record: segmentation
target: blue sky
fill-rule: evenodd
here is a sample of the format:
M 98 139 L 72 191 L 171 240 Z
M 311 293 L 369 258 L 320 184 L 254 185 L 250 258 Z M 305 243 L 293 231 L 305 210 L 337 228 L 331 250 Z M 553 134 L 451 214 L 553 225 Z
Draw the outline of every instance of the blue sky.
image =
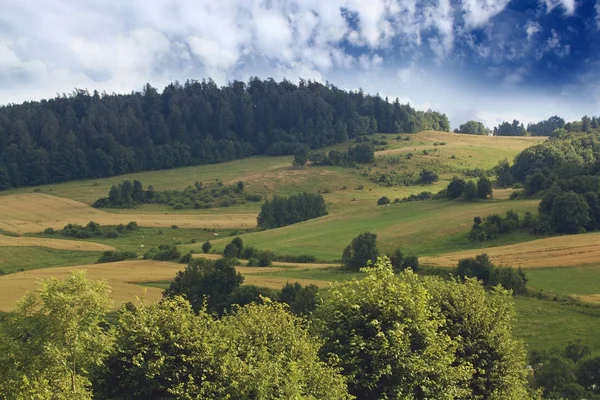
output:
M 585 115 L 600 115 L 600 0 L 199 0 L 78 0 L 0 0 L 0 104 L 52 97 L 58 93 L 69 93 L 75 88 L 123 93 L 139 90 L 146 81 L 161 89 L 170 81 L 211 77 L 220 85 L 234 79 L 246 80 L 251 76 L 328 81 L 346 89 L 362 88 L 367 92 L 400 99 L 420 109 L 432 108 L 448 114 L 453 128 L 469 119 L 477 119 L 491 127 L 504 120 L 537 121 L 556 114 L 570 120 Z

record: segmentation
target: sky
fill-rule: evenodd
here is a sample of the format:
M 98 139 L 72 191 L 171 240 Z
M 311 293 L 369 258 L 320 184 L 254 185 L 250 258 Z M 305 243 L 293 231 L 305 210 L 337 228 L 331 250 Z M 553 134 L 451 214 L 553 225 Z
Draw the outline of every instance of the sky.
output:
M 491 127 L 514 118 L 526 124 L 558 115 L 568 120 L 578 119 L 585 115 L 600 115 L 600 0 L 170 0 L 0 0 L 0 105 L 53 97 L 78 88 L 110 93 L 128 93 L 141 90 L 146 82 L 162 90 L 170 81 L 211 78 L 219 85 L 256 76 L 297 82 L 300 78 L 328 82 L 347 90 L 363 89 L 367 93 L 396 98 L 421 110 L 433 109 L 447 114 L 453 128 L 473 118 Z

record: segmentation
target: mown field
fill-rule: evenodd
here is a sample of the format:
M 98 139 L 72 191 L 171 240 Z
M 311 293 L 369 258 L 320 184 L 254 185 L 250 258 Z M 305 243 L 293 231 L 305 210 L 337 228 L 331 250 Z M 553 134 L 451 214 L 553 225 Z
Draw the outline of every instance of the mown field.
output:
M 291 157 L 253 157 L 221 164 L 131 174 L 115 177 L 19 189 L 0 193 L 0 251 L 0 267 L 7 275 L 0 277 L 0 311 L 10 310 L 16 300 L 28 290 L 34 290 L 37 279 L 52 276 L 61 277 L 74 268 L 86 268 L 90 277 L 107 279 L 112 286 L 116 306 L 143 293 L 145 300 L 156 300 L 182 265 L 151 261 L 131 261 L 107 264 L 93 264 L 105 249 L 134 251 L 141 256 L 148 248 L 162 244 L 176 244 L 182 252 L 199 251 L 202 243 L 209 239 L 216 249 L 221 249 L 239 232 L 245 244 L 287 255 L 309 254 L 330 262 L 340 259 L 343 248 L 359 233 L 369 231 L 377 232 L 379 248 L 386 253 L 401 248 L 405 253 L 418 255 L 423 265 L 453 267 L 460 258 L 486 252 L 494 262 L 526 268 L 531 289 L 564 296 L 575 296 L 588 303 L 600 303 L 600 287 L 595 284 L 600 276 L 600 234 L 590 234 L 540 239 L 519 231 L 490 242 L 474 243 L 467 238 L 473 217 L 514 210 L 521 214 L 536 210 L 538 200 L 508 200 L 511 189 L 495 190 L 494 199 L 470 203 L 446 200 L 376 205 L 377 199 L 384 195 L 393 200 L 424 191 L 438 192 L 452 177 L 474 169 L 489 169 L 505 158 L 510 160 L 520 151 L 542 139 L 474 136 L 422 131 L 413 135 L 375 135 L 389 143 L 377 153 L 375 165 L 352 168 L 307 166 L 303 169 L 291 168 Z M 253 232 L 261 202 L 204 210 L 175 210 L 165 205 L 148 205 L 126 210 L 100 210 L 89 207 L 96 199 L 106 196 L 111 186 L 126 179 L 137 179 L 160 190 L 183 189 L 197 181 L 209 183 L 221 180 L 227 185 L 243 180 L 246 192 L 267 197 L 277 194 L 284 195 L 306 191 L 322 193 L 329 208 L 329 216 L 274 230 Z M 600 340 L 593 335 L 600 327 L 600 315 L 595 308 L 532 298 L 516 298 L 517 333 L 532 348 L 562 347 L 568 340 L 580 337 L 589 342 L 595 351 L 600 352 Z M 269 268 L 240 267 L 246 283 L 278 289 L 289 280 L 315 284 L 325 290 L 331 281 L 341 281 L 361 275 L 343 271 L 329 263 L 314 265 L 294 265 L 280 263 Z M 45 235 L 40 232 L 49 227 L 60 229 L 68 223 L 86 224 L 90 221 L 110 226 L 136 221 L 141 228 L 113 239 L 101 238 L 74 240 L 57 234 Z M 433 169 L 441 177 L 437 184 L 387 187 L 373 181 L 372 177 L 382 173 L 416 174 L 423 168 Z

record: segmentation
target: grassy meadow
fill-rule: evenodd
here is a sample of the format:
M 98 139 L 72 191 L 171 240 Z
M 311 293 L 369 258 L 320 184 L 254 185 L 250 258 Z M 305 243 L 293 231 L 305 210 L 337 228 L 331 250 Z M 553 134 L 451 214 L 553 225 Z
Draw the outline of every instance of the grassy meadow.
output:
M 425 191 L 436 192 L 444 188 L 453 176 L 477 169 L 488 170 L 505 158 L 511 160 L 518 152 L 544 139 L 476 136 L 434 132 L 422 132 L 417 134 L 375 135 L 376 139 L 388 141 L 386 146 L 378 146 L 375 164 L 351 168 L 307 165 L 303 170 L 291 167 L 292 157 L 255 157 L 218 164 L 130 174 L 114 177 L 11 190 L 0 193 L 0 232 L 20 234 L 16 236 L 0 235 L 0 267 L 7 275 L 0 277 L 0 290 L 3 294 L 2 310 L 9 310 L 16 299 L 34 288 L 37 278 L 64 275 L 74 268 L 86 268 L 90 277 L 108 279 L 117 305 L 143 293 L 147 300 L 156 300 L 182 265 L 149 261 L 135 261 L 94 265 L 103 248 L 86 248 L 94 244 L 143 254 L 148 248 L 162 244 L 176 244 L 182 252 L 199 251 L 202 243 L 209 239 L 216 249 L 222 249 L 237 232 L 245 244 L 286 255 L 309 254 L 329 262 L 340 259 L 344 247 L 361 232 L 372 231 L 378 234 L 378 245 L 384 253 L 400 248 L 404 253 L 418 255 L 424 265 L 452 267 L 459 258 L 485 252 L 496 262 L 525 267 L 531 289 L 568 296 L 576 296 L 588 303 L 600 303 L 600 264 L 596 243 L 600 243 L 600 236 L 592 234 L 540 239 L 523 232 L 512 233 L 490 242 L 474 243 L 467 238 L 474 217 L 515 210 L 520 214 L 537 209 L 538 200 L 507 200 L 511 190 L 496 190 L 492 200 L 469 202 L 440 200 L 376 205 L 377 199 L 385 195 L 392 200 Z M 126 210 L 99 210 L 89 207 L 98 198 L 106 196 L 111 186 L 126 179 L 137 180 L 158 190 L 184 189 L 198 180 L 209 185 L 218 179 L 228 185 L 243 180 L 247 193 L 268 197 L 308 191 L 322 193 L 330 210 L 327 216 L 278 229 L 253 231 L 262 202 L 239 204 L 229 207 L 204 210 L 175 210 L 165 205 L 146 205 Z M 600 352 L 600 340 L 594 334 L 600 327 L 600 312 L 595 308 L 532 298 L 516 297 L 516 332 L 533 350 L 563 345 L 569 340 L 580 337 L 588 342 L 596 352 Z M 238 267 L 247 283 L 278 289 L 286 282 L 314 283 L 325 291 L 330 282 L 360 277 L 360 273 L 350 273 L 328 265 L 287 265 L 283 263 L 267 268 Z M 137 221 L 140 229 L 113 239 L 99 238 L 79 240 L 40 233 L 49 226 L 59 230 L 68 223 L 86 224 L 91 220 L 107 226 Z M 373 176 L 384 173 L 415 174 L 425 168 L 438 172 L 440 181 L 432 185 L 397 186 L 387 187 L 373 181 Z

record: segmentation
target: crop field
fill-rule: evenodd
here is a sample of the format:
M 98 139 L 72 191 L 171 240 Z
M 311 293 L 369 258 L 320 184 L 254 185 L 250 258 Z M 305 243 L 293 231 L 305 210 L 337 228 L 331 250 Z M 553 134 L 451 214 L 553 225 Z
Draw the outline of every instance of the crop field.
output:
M 0 311 L 9 311 L 13 309 L 16 301 L 22 297 L 26 292 L 36 290 L 38 280 L 52 277 L 59 278 L 65 278 L 73 270 L 85 269 L 89 279 L 105 279 L 112 289 L 111 298 L 115 301 L 114 308 L 118 308 L 122 303 L 135 300 L 136 296 L 142 297 L 147 301 L 156 301 L 162 298 L 162 286 L 142 288 L 140 284 L 151 282 L 167 282 L 173 279 L 177 272 L 185 267 L 180 264 L 148 260 L 133 260 L 120 262 L 67 267 L 60 267 L 32 270 L 0 276 Z M 264 274 L 270 271 L 275 272 L 282 271 L 284 267 L 237 267 L 238 271 L 245 277 L 245 283 L 276 289 L 280 289 L 289 279 L 285 277 L 269 276 Z M 311 279 L 294 279 L 304 285 L 314 284 L 322 288 L 327 287 L 329 283 L 327 281 Z
M 222 214 L 200 213 L 188 214 L 163 212 L 147 213 L 137 213 L 135 209 L 125 213 L 112 213 L 93 208 L 85 203 L 61 197 L 40 193 L 29 193 L 25 194 L 19 194 L 0 196 L 0 230 L 18 233 L 31 233 L 40 232 L 49 227 L 56 229 L 62 229 L 66 224 L 71 223 L 85 225 L 90 221 L 94 221 L 102 225 L 112 225 L 125 224 L 131 221 L 135 221 L 141 226 L 168 228 L 173 225 L 192 228 L 215 228 L 219 229 L 236 228 L 250 228 L 256 226 L 256 214 Z
M 493 263 L 525 268 L 557 267 L 576 266 L 597 263 L 600 259 L 600 232 L 554 237 L 535 240 L 527 242 L 490 248 L 483 250 L 471 250 L 451 253 L 433 257 L 424 257 L 420 260 L 425 264 L 444 267 L 455 266 L 460 259 L 471 257 L 483 252 L 487 253 Z
M 6 236 L 0 234 L 0 248 L 5 247 L 43 247 L 60 250 L 81 251 L 100 251 L 115 250 L 115 248 L 106 244 L 73 240 L 56 239 L 52 239 L 29 237 L 22 237 Z
M 4 273 L 8 274 L 21 271 L 32 270 L 55 267 L 86 264 L 95 262 L 102 254 L 101 252 L 62 250 L 54 249 L 46 247 L 35 247 L 16 246 L 12 247 L 0 247 L 0 275 Z

